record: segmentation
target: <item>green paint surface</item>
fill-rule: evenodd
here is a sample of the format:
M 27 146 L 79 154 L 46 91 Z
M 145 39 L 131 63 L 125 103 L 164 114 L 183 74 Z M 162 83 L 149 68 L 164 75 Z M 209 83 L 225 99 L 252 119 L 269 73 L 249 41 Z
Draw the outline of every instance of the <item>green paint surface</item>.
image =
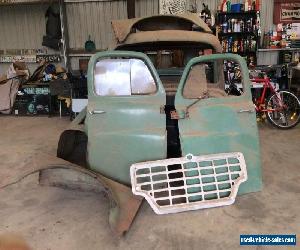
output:
M 101 173 L 106 176 L 125 184 L 130 184 L 130 178 L 129 169 L 132 164 L 137 162 L 161 159 L 166 158 L 167 149 L 165 119 L 165 114 L 160 114 L 160 107 L 165 105 L 165 91 L 153 65 L 148 57 L 144 54 L 135 52 L 112 51 L 98 53 L 92 57 L 89 63 L 88 76 L 88 94 L 89 98 L 88 102 L 86 123 L 88 132 L 88 159 L 90 168 Z M 150 70 L 155 80 L 158 90 L 155 94 L 150 95 L 122 96 L 97 96 L 94 92 L 94 68 L 97 61 L 109 57 L 139 58 L 144 61 Z M 99 110 L 106 112 L 102 114 L 89 114 L 90 110 Z
M 246 161 L 248 176 L 248 181 L 242 183 L 239 190 L 239 194 L 258 191 L 262 189 L 261 164 L 260 149 L 257 125 L 255 112 L 251 113 L 245 112 L 239 113 L 240 110 L 254 110 L 254 106 L 252 102 L 250 87 L 250 81 L 247 66 L 244 60 L 240 56 L 232 54 L 215 54 L 213 55 L 198 57 L 191 60 L 188 64 L 185 69 L 177 91 L 175 102 L 175 106 L 178 111 L 185 110 L 190 106 L 189 110 L 189 118 L 179 120 L 179 128 L 182 152 L 183 156 L 189 153 L 196 155 L 201 155 L 218 153 L 237 152 L 243 153 Z M 194 99 L 186 99 L 181 95 L 189 72 L 193 65 L 203 62 L 221 60 L 232 60 L 238 62 L 240 66 L 244 83 L 244 94 L 241 96 L 231 96 L 205 99 L 198 101 Z
M 101 173 L 106 176 L 122 183 L 130 185 L 129 169 L 131 164 L 138 162 L 167 158 L 166 124 L 165 115 L 160 113 L 160 107 L 165 105 L 166 97 L 164 89 L 157 73 L 149 58 L 142 53 L 127 51 L 108 51 L 98 53 L 90 59 L 88 73 L 88 92 L 89 98 L 85 123 L 88 139 L 88 159 L 90 168 Z M 238 113 L 242 109 L 254 109 L 251 97 L 249 76 L 246 64 L 240 56 L 229 54 L 217 54 L 206 56 L 198 57 L 191 60 L 186 67 L 178 88 L 175 100 L 175 107 L 179 113 L 185 111 L 189 107 L 189 117 L 179 120 L 179 128 L 182 151 L 183 155 L 190 153 L 197 155 L 232 152 L 243 152 L 246 161 L 249 180 L 240 186 L 239 193 L 259 191 L 262 187 L 260 153 L 258 132 L 255 113 Z M 158 90 L 154 95 L 132 96 L 97 96 L 94 92 L 94 68 L 97 61 L 109 57 L 115 57 L 138 58 L 144 61 L 150 70 L 157 85 Z M 239 62 L 242 70 L 242 75 L 245 86 L 243 95 L 238 97 L 211 98 L 198 101 L 194 99 L 186 99 L 181 95 L 190 69 L 193 65 L 202 62 L 220 60 L 233 60 Z M 91 110 L 106 111 L 102 114 L 90 114 Z M 187 166 L 190 175 L 193 176 L 193 166 Z

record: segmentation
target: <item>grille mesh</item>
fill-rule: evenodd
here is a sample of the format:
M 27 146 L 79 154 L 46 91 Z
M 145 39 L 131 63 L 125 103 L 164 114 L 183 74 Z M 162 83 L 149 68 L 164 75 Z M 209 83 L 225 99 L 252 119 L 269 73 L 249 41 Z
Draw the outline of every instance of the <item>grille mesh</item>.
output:
M 194 156 L 190 154 L 185 157 L 133 164 L 130 169 L 131 175 L 132 189 L 134 194 L 144 196 L 153 209 L 158 214 L 172 213 L 198 209 L 233 204 L 240 184 L 247 180 L 247 175 L 245 161 L 242 153 L 222 153 L 222 154 L 199 156 Z

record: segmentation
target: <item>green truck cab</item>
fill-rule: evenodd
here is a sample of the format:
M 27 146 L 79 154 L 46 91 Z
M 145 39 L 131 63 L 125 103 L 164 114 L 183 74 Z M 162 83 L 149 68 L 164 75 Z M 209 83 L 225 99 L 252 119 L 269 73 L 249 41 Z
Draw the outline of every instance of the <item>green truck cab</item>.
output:
M 198 16 L 192 15 L 158 16 L 118 21 L 112 23 L 116 38 L 116 43 L 113 50 L 97 53 L 90 60 L 88 70 L 88 105 L 74 121 L 71 128 L 61 135 L 58 151 L 58 156 L 69 161 L 76 163 L 102 175 L 110 183 L 117 183 L 128 188 L 132 187 L 134 194 L 138 194 L 136 185 L 140 184 L 139 191 L 144 192 L 144 196 L 157 213 L 162 206 L 177 206 L 182 208 L 170 212 L 185 211 L 183 206 L 204 202 L 203 208 L 213 206 L 211 200 L 229 199 L 233 195 L 259 191 L 262 187 L 259 140 L 255 111 L 251 96 L 249 75 L 246 63 L 240 56 L 232 54 L 221 54 L 221 48 L 218 40 L 207 26 Z M 233 95 L 225 92 L 225 82 L 226 72 L 223 65 L 229 62 L 235 62 L 243 88 L 241 95 Z M 160 164 L 164 167 L 160 176 L 157 183 L 166 183 L 167 189 L 160 186 L 157 190 L 166 190 L 169 198 L 168 204 L 159 204 L 163 198 L 156 197 L 154 171 Z M 216 196 L 206 196 L 201 177 L 201 161 L 212 164 L 205 166 L 214 178 L 208 191 L 210 195 L 216 190 Z M 221 167 L 230 172 L 233 166 L 239 168 L 235 178 L 229 174 L 229 181 L 218 179 L 222 175 Z M 221 196 L 220 185 L 229 182 L 228 195 Z M 193 163 L 197 164 L 189 177 L 186 173 L 185 166 Z M 145 162 L 144 166 L 139 166 L 130 174 L 130 168 L 141 162 Z M 216 159 L 210 157 L 196 160 L 198 156 L 213 155 Z M 181 180 L 175 186 L 171 186 L 172 179 Z M 240 159 L 237 163 L 230 163 L 234 156 Z M 145 182 L 138 180 L 139 170 Z M 233 152 L 239 152 L 238 156 L 227 155 Z M 198 179 L 191 177 L 196 170 Z M 232 200 L 220 205 L 232 204 Z M 197 196 L 191 196 L 197 190 Z M 151 168 L 146 167 L 149 161 Z

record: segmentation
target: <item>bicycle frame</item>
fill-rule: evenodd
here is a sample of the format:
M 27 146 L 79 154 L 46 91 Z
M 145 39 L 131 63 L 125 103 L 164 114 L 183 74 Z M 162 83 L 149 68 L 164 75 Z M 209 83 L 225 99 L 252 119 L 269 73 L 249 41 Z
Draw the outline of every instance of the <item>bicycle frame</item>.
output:
M 263 83 L 263 90 L 261 96 L 254 102 L 255 106 L 256 112 L 264 112 L 281 111 L 284 107 L 284 105 L 281 99 L 281 98 L 274 88 L 270 82 L 270 80 L 267 76 L 267 78 L 260 79 L 262 78 L 257 78 L 251 79 L 252 82 L 259 83 Z M 279 102 L 279 108 L 275 109 L 267 109 L 265 108 L 266 94 L 267 89 L 270 89 L 271 93 L 272 94 L 276 94 L 277 97 Z

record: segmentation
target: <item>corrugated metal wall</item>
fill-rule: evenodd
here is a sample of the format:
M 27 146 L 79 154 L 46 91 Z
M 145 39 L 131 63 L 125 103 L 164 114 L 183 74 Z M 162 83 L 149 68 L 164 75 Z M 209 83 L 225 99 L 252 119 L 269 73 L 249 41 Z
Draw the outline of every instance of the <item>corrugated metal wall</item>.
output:
M 67 3 L 67 16 L 68 22 L 69 40 L 69 44 L 70 48 L 83 48 L 86 40 L 88 40 L 88 36 L 91 35 L 91 39 L 95 42 L 97 49 L 107 49 L 113 40 L 113 32 L 111 28 L 111 20 L 116 19 L 123 19 L 127 17 L 127 8 L 126 1 L 103 1 L 99 2 L 70 3 Z
M 95 41 L 97 49 L 107 49 L 112 42 L 113 36 L 111 25 L 111 19 L 118 19 L 127 18 L 127 7 L 126 0 L 101 0 L 103 1 L 80 2 L 76 3 L 72 2 L 67 3 L 67 11 L 69 35 L 69 40 L 70 48 L 82 48 L 89 35 Z M 0 49 L 36 49 L 42 47 L 42 38 L 45 33 L 45 21 L 44 14 L 48 5 L 34 5 L 0 6 Z M 136 0 L 136 17 L 152 15 L 159 13 L 159 0 Z M 274 0 L 261 0 L 261 23 L 263 32 L 269 30 L 273 25 L 273 4 Z M 199 12 L 202 8 L 202 3 L 208 4 L 212 12 L 216 11 L 220 0 L 188 0 L 188 6 L 196 5 Z M 264 52 L 259 55 L 259 63 L 269 62 L 276 60 L 277 53 Z M 238 0 L 233 0 L 232 2 L 241 2 Z
M 274 27 L 273 22 L 274 2 L 274 0 L 262 0 L 261 13 L 261 18 L 262 34 L 264 34 L 264 32 L 267 32 Z M 260 65 L 264 65 L 275 64 L 278 62 L 279 52 L 271 51 L 267 51 L 269 52 L 258 52 L 258 57 L 257 63 Z
M 136 0 L 136 17 L 140 17 L 152 15 L 156 15 L 159 14 L 159 1 L 157 0 Z
M 105 49 L 110 45 L 113 35 L 110 23 L 112 19 L 119 19 L 127 17 L 127 6 L 125 0 L 118 0 L 109 1 L 74 3 L 67 3 L 67 10 L 70 48 L 82 48 L 90 33 L 98 49 Z M 6 48 L 15 49 L 27 48 L 32 49 L 41 47 L 42 37 L 45 33 L 45 20 L 44 16 L 47 5 L 16 5 L 14 6 L 8 6 L 0 7 L 0 32 L 1 36 L 0 43 L 0 49 Z M 136 0 L 136 17 L 159 14 L 159 0 Z M 261 15 L 262 31 L 269 30 L 273 25 L 273 4 L 274 0 L 262 0 Z M 214 11 L 216 10 L 220 0 L 189 0 L 189 5 L 196 5 L 199 12 L 202 8 L 202 3 L 208 4 L 210 9 Z M 239 0 L 235 0 L 232 2 L 239 2 Z
M 127 0 L 121 0 L 109 1 L 103 0 L 99 2 L 68 3 L 67 4 L 67 17 L 68 21 L 69 43 L 70 48 L 75 49 L 83 48 L 85 42 L 91 34 L 91 38 L 95 43 L 97 49 L 106 49 L 111 47 L 114 43 L 114 36 L 111 24 L 111 20 L 118 19 L 127 19 Z M 136 17 L 146 16 L 158 14 L 158 0 L 136 0 Z M 71 57 L 71 65 L 72 69 L 78 69 L 79 67 L 78 57 Z
M 47 5 L 16 5 L 12 6 L 0 6 L 0 49 L 37 49 L 42 47 L 42 38 L 45 33 L 45 17 L 44 17 Z
M 97 49 L 105 49 L 109 47 L 113 40 L 113 32 L 111 26 L 111 20 L 118 19 L 127 19 L 127 2 L 124 0 L 117 0 L 115 1 L 85 2 L 81 3 L 67 3 L 67 12 L 69 35 L 69 44 L 70 48 L 83 48 L 85 42 L 88 38 L 90 34 L 92 39 L 95 42 Z M 158 0 L 136 0 L 136 17 L 158 14 Z
M 111 25 L 111 20 L 116 19 L 123 19 L 127 18 L 127 5 L 125 0 L 116 0 L 112 1 L 87 2 L 75 3 L 67 3 L 67 9 L 69 36 L 70 48 L 82 48 L 89 35 L 95 42 L 98 49 L 106 49 L 111 43 L 113 36 Z M 42 47 L 42 38 L 45 33 L 45 19 L 44 15 L 48 5 L 22 5 L 0 6 L 0 49 L 37 49 Z M 136 17 L 158 14 L 158 0 L 136 0 Z
M 42 48 L 42 39 L 46 32 L 45 16 L 45 12 L 48 6 L 43 4 L 37 4 L 33 5 L 25 5 L 3 6 L 0 7 L 0 50 L 19 49 L 38 49 Z M 4 74 L 7 70 L 10 64 L 11 63 L 0 63 L 0 74 Z M 27 64 L 32 73 L 36 68 L 36 64 Z

